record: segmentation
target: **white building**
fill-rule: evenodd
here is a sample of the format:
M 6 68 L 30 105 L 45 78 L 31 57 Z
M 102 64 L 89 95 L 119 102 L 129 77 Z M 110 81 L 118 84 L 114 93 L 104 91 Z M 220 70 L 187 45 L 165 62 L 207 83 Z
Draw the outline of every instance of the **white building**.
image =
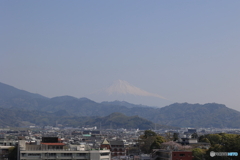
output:
M 110 150 L 92 150 L 86 147 L 83 147 L 82 145 L 78 147 L 74 146 L 75 147 L 66 146 L 65 144 L 61 143 L 42 143 L 34 145 L 30 144 L 26 144 L 25 140 L 21 140 L 19 141 L 20 151 L 20 156 L 19 160 L 70 160 L 111 160 L 111 157 Z

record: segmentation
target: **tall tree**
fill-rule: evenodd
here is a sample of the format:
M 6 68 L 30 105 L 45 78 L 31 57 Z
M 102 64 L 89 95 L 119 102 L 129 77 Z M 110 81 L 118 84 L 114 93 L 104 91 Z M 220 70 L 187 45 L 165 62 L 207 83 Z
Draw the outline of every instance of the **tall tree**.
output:
M 150 151 L 152 151 L 152 149 L 160 149 L 161 144 L 164 142 L 165 142 L 165 141 L 164 137 L 160 136 L 156 136 L 154 141 L 153 142 L 150 147 Z
M 165 142 L 165 141 L 164 137 L 156 135 L 158 134 L 150 130 L 146 130 L 143 135 L 140 136 L 140 142 L 139 140 L 140 146 L 140 148 L 142 152 L 147 154 L 148 153 L 149 153 L 154 149 L 160 148 L 160 144 L 164 142 Z
M 194 158 L 192 159 L 195 160 L 202 160 L 204 156 L 205 152 L 204 150 L 199 148 L 196 148 L 192 150 L 192 154 Z

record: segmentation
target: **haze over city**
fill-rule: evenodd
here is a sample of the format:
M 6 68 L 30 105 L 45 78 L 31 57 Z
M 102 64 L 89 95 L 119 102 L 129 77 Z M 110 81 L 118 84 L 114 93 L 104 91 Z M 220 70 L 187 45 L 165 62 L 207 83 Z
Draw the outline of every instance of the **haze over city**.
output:
M 203 104 L 214 102 L 224 104 L 230 108 L 240 111 L 240 82 L 239 61 L 240 23 L 238 19 L 240 14 L 239 1 L 151 1 L 28 1 L 10 1 L 2 0 L 0 4 L 0 36 L 0 82 L 31 92 L 40 94 L 49 97 L 68 95 L 76 97 L 88 97 L 94 92 L 111 86 L 114 81 L 121 79 L 136 87 L 153 95 L 158 95 L 165 98 L 170 103 L 178 102 L 199 103 Z M 160 98 L 150 105 L 161 106 L 159 101 L 164 99 Z M 147 103 L 135 101 L 134 103 L 148 105 Z

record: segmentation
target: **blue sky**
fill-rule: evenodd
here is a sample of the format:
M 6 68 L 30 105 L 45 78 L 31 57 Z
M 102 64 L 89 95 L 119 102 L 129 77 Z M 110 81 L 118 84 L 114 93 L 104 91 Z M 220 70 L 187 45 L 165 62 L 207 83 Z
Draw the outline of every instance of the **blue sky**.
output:
M 21 89 L 51 97 L 65 95 L 69 95 L 77 97 L 84 97 L 90 93 L 108 86 L 117 79 L 122 79 L 144 90 L 164 96 L 172 102 L 207 103 L 215 102 L 240 111 L 240 71 L 240 53 L 240 20 L 239 1 L 224 1 L 214 0 L 192 1 L 188 0 L 178 1 L 169 0 L 165 1 L 65 1 L 58 0 L 46 1 L 15 1 L 1 0 L 0 5 L 0 82 L 14 86 Z

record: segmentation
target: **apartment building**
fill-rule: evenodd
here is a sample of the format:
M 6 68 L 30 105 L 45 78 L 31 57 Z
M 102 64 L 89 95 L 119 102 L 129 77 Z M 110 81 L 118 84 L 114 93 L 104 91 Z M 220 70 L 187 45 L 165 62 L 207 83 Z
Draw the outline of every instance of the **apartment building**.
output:
M 39 142 L 36 144 L 26 144 L 25 140 L 20 140 L 19 142 L 20 150 L 19 152 L 20 156 L 19 160 L 52 160 L 50 159 L 61 160 L 111 160 L 111 157 L 110 150 L 94 150 L 84 145 L 66 145 L 63 143 L 57 142 L 53 142 L 49 137 L 50 142 L 43 141 L 45 142 Z

